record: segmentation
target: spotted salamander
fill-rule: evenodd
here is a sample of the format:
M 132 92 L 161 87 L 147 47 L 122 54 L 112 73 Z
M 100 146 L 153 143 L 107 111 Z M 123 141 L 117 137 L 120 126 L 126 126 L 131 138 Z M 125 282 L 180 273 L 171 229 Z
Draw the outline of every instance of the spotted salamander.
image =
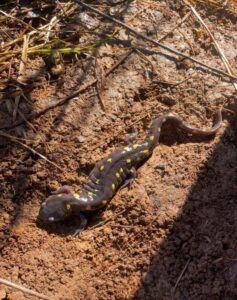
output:
M 74 192 L 70 186 L 62 186 L 50 196 L 42 204 L 39 213 L 39 220 L 52 222 L 64 220 L 73 214 L 78 214 L 81 218 L 81 224 L 77 231 L 78 234 L 86 225 L 86 219 L 82 212 L 94 211 L 106 206 L 113 197 L 118 189 L 132 183 L 136 176 L 136 170 L 140 164 L 147 160 L 152 153 L 158 142 L 163 122 L 170 122 L 176 127 L 187 133 L 195 134 L 203 136 L 209 136 L 215 134 L 220 127 L 222 122 L 222 113 L 221 108 L 217 113 L 215 122 L 210 130 L 203 130 L 187 125 L 179 118 L 170 114 L 159 117 L 154 120 L 149 130 L 147 135 L 143 141 L 139 143 L 133 143 L 134 137 L 130 138 L 126 146 L 117 149 L 107 157 L 98 162 L 90 174 L 87 182 L 78 193 Z

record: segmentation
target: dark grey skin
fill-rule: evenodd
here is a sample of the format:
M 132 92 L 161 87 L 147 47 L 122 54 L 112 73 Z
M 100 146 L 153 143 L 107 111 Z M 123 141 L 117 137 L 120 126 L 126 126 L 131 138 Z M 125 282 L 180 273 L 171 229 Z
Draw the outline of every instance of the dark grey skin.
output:
M 76 234 L 82 231 L 86 225 L 86 220 L 82 212 L 96 211 L 107 205 L 119 189 L 132 183 L 136 176 L 136 171 L 139 166 L 150 157 L 159 140 L 161 128 L 164 122 L 169 122 L 181 130 L 188 133 L 204 136 L 210 136 L 215 134 L 221 126 L 222 122 L 222 110 L 220 109 L 217 113 L 213 127 L 209 130 L 202 130 L 185 124 L 182 120 L 175 116 L 171 115 L 164 115 L 155 119 L 152 124 L 145 139 L 141 143 L 133 144 L 134 136 L 128 140 L 127 146 L 117 149 L 107 157 L 98 162 L 90 174 L 88 180 L 79 193 L 75 193 L 69 186 L 64 186 L 60 188 L 50 196 L 42 204 L 39 213 L 39 219 L 45 222 L 55 222 L 64 220 L 75 214 L 81 217 L 81 226 L 76 230 Z

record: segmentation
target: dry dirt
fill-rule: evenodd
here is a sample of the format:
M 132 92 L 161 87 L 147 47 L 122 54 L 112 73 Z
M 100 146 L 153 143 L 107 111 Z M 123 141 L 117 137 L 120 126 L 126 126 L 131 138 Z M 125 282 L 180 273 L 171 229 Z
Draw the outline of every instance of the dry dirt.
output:
M 153 118 L 164 113 L 171 112 L 183 118 L 186 122 L 202 128 L 211 126 L 214 113 L 220 104 L 236 111 L 236 94 L 233 84 L 229 79 L 209 71 L 187 60 L 183 60 L 172 54 L 134 37 L 126 31 L 90 12 L 78 7 L 68 17 L 64 17 L 52 31 L 49 39 L 73 37 L 70 41 L 79 46 L 103 39 L 102 33 L 112 34 L 116 30 L 120 29 L 115 37 L 102 42 L 96 49 L 81 55 L 63 55 L 65 72 L 59 76 L 50 76 L 44 61 L 46 55 L 40 54 L 29 55 L 23 73 L 25 85 L 19 83 L 19 69 L 22 45 L 22 41 L 9 46 L 8 51 L 19 50 L 20 55 L 9 58 L 7 67 L 1 68 L 1 92 L 0 127 L 10 126 L 17 120 L 60 100 L 97 77 L 100 85 L 89 88 L 64 105 L 50 110 L 41 116 L 3 132 L 22 138 L 21 142 L 31 147 L 58 165 L 60 170 L 29 150 L 7 138 L 0 138 L 0 276 L 13 282 L 35 290 L 56 299 L 74 300 L 87 299 L 123 299 L 232 300 L 237 299 L 237 129 L 237 119 L 234 114 L 225 114 L 223 125 L 217 135 L 210 139 L 187 136 L 169 126 L 163 127 L 160 144 L 155 150 L 152 157 L 139 169 L 138 177 L 130 190 L 126 189 L 119 191 L 104 212 L 90 218 L 88 228 L 79 236 L 72 236 L 71 231 L 80 221 L 76 219 L 46 227 L 35 223 L 40 205 L 51 191 L 64 184 L 71 185 L 78 191 L 95 163 L 124 142 L 126 134 L 134 127 L 139 131 L 138 140 L 143 138 Z M 177 29 L 173 29 L 189 10 L 181 1 L 139 1 L 89 1 L 103 11 L 111 14 L 143 33 L 156 40 L 171 32 L 162 42 L 211 66 L 225 70 L 211 39 L 192 14 Z M 1 46 L 32 30 L 25 26 L 31 23 L 35 27 L 49 23 L 50 19 L 61 11 L 65 3 L 52 4 L 48 1 L 20 1 L 17 8 L 14 0 L 2 5 L 0 9 L 21 19 L 25 24 L 9 18 L 1 18 Z M 196 8 L 222 48 L 235 72 L 237 59 L 237 15 L 232 1 L 228 1 L 227 7 L 197 4 Z M 36 299 L 0 284 L 0 300 Z M 102 74 L 107 71 L 127 53 L 132 45 L 148 49 L 134 52 L 105 79 Z M 16 98 L 14 92 L 21 86 L 19 106 L 16 110 Z M 26 14 L 35 6 L 36 18 Z M 43 42 L 45 34 L 42 39 L 33 43 L 31 47 Z M 107 109 L 102 111 L 99 96 Z M 25 87 L 33 83 L 33 88 L 29 90 Z

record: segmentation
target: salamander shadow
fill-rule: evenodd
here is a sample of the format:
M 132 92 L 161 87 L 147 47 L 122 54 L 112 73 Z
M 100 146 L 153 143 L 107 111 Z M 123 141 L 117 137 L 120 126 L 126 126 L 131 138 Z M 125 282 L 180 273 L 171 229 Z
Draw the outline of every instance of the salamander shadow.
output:
M 168 299 L 187 300 L 197 299 L 228 300 L 237 299 L 237 260 L 236 256 L 237 242 L 237 171 L 236 163 L 237 159 L 237 116 L 231 122 L 210 158 L 202 169 L 195 184 L 191 189 L 184 206 L 168 232 L 168 236 L 163 242 L 152 259 L 146 274 L 134 296 L 134 299 L 149 299 L 164 300 Z
M 37 227 L 41 228 L 42 230 L 46 230 L 48 234 L 56 234 L 63 237 L 68 236 L 72 236 L 74 235 L 76 230 L 80 227 L 81 223 L 81 219 L 76 215 L 75 215 L 70 218 L 66 220 L 58 222 L 45 223 L 38 219 L 36 221 Z M 106 208 L 93 212 L 88 212 L 83 214 L 86 218 L 88 222 L 88 223 L 85 230 L 94 230 L 90 228 L 94 227 L 93 226 L 98 224 L 101 220 L 103 213 Z M 79 237 L 79 235 L 76 236 Z

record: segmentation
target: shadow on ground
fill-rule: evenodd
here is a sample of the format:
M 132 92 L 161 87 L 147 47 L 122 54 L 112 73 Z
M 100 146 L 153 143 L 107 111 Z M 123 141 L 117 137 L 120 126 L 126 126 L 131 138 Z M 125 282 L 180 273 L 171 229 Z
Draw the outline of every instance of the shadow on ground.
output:
M 153 299 L 160 300 L 169 299 L 188 300 L 193 299 L 232 300 L 237 299 L 237 259 L 236 255 L 237 243 L 237 170 L 236 166 L 237 156 L 237 118 L 235 117 L 231 122 L 221 139 L 213 153 L 202 169 L 198 177 L 196 184 L 192 187 L 185 204 L 181 210 L 180 215 L 174 222 L 169 234 L 151 261 L 151 264 L 136 293 L 133 299 Z

